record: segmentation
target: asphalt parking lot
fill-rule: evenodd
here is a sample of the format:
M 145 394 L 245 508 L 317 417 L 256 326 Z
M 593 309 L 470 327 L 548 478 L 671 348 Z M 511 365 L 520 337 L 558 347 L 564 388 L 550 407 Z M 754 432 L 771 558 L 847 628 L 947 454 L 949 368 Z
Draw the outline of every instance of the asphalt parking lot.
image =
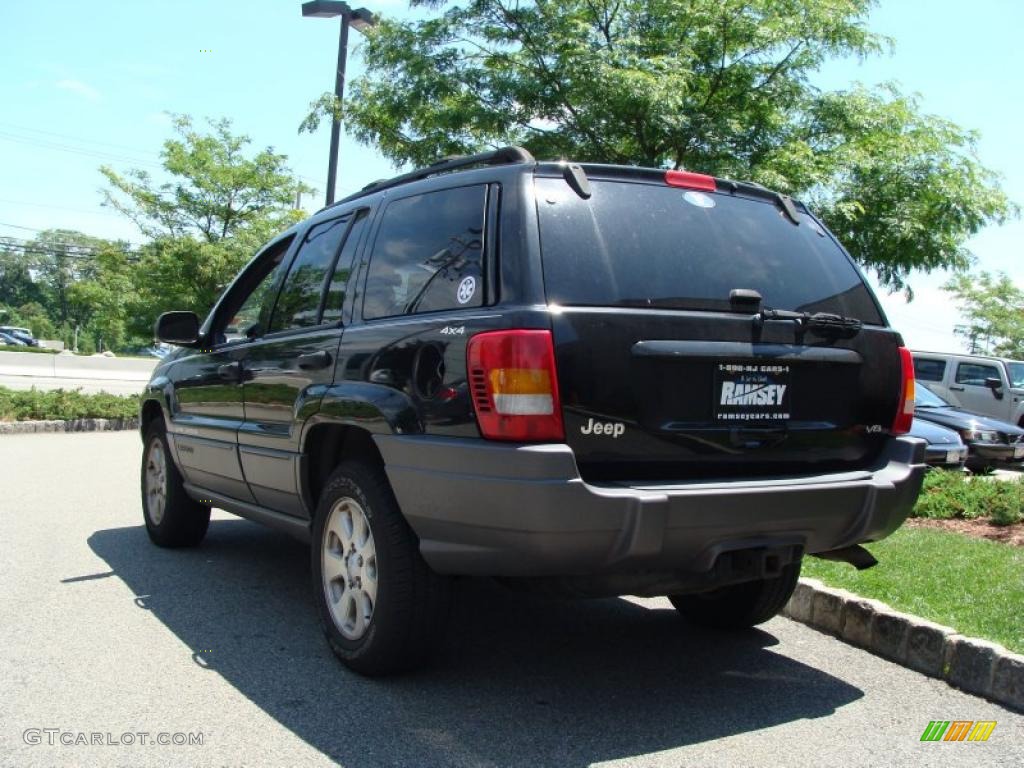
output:
M 140 442 L 135 432 L 5 436 L 0 439 L 0 512 L 4 587 L 0 610 L 0 761 L 4 765 L 317 765 L 370 766 L 1024 765 L 1024 717 L 872 656 L 782 618 L 742 635 L 725 635 L 686 627 L 665 600 L 552 601 L 517 594 L 486 582 L 464 582 L 445 654 L 433 668 L 412 677 L 371 681 L 354 676 L 333 659 L 321 637 L 310 599 L 307 554 L 302 544 L 219 512 L 201 548 L 171 552 L 150 546 L 141 522 L 137 485 Z M 923 743 L 918 740 L 930 720 L 997 720 L 988 743 Z M 202 734 L 202 745 L 143 745 L 137 734 Z M 114 744 L 63 744 L 96 733 Z

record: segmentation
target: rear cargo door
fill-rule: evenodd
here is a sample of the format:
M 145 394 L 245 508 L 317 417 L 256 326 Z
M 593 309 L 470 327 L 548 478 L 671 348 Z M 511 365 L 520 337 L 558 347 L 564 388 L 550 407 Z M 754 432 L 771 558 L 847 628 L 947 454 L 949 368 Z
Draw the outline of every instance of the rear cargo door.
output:
M 591 175 L 591 198 L 579 196 L 562 178 L 536 178 L 545 289 L 552 312 L 557 367 L 567 438 L 587 479 L 664 479 L 692 477 L 781 475 L 866 467 L 878 455 L 895 413 L 900 389 L 899 336 L 887 328 L 879 307 L 856 268 L 827 231 L 801 209 L 795 223 L 771 197 L 691 190 L 650 183 Z M 840 333 L 792 317 L 796 314 L 828 313 L 862 321 L 861 331 Z M 756 292 L 762 297 L 760 309 L 783 310 L 777 320 L 752 305 L 729 300 Z

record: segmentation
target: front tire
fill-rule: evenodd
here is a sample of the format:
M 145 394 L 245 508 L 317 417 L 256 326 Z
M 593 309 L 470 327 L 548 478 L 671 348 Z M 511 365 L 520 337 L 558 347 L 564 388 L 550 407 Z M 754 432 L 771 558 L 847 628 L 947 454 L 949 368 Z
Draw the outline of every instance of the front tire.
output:
M 194 546 L 200 543 L 207 532 L 210 516 L 210 507 L 199 503 L 189 497 L 184 488 L 184 481 L 171 456 L 164 428 L 157 420 L 146 431 L 141 472 L 141 486 L 143 513 L 147 532 L 152 542 L 161 547 L 173 548 Z
M 721 629 L 745 629 L 769 620 L 778 614 L 791 597 L 799 578 L 801 562 L 797 561 L 784 567 L 779 577 L 758 580 L 732 585 L 704 594 L 670 596 L 671 603 L 682 616 L 696 624 Z
M 415 535 L 403 517 L 383 471 L 356 461 L 345 461 L 332 473 L 321 493 L 314 522 L 311 558 L 314 598 L 321 625 L 332 651 L 347 667 L 363 675 L 378 676 L 407 671 L 422 665 L 443 637 L 451 604 L 451 579 L 433 573 L 422 558 Z

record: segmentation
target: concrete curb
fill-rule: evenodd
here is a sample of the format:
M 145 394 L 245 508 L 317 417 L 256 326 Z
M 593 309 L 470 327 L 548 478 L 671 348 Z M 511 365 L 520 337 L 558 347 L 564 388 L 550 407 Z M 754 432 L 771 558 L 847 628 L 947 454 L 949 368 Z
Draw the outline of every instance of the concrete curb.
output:
M 1017 711 L 1024 712 L 1024 656 L 1015 654 L 994 643 L 958 634 L 954 629 L 930 622 L 915 616 L 898 612 L 881 602 L 864 598 L 844 590 L 827 587 L 817 579 L 800 578 L 792 597 L 782 611 L 782 615 L 837 637 L 844 641 L 929 676 L 944 680 L 950 685 L 994 701 Z
M 49 420 L 6 422 L 0 422 L 0 435 L 8 434 L 52 433 L 57 432 L 84 432 L 126 430 L 137 429 L 139 425 L 138 417 L 123 419 L 87 418 L 67 420 Z

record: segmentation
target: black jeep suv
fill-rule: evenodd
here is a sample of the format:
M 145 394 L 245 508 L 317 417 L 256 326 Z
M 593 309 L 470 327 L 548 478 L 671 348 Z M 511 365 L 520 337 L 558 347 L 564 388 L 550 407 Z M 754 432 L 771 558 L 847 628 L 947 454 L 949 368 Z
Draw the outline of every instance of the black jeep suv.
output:
M 158 546 L 194 546 L 205 536 L 212 505 L 310 540 L 314 598 L 331 648 L 349 667 L 369 675 L 407 669 L 422 660 L 444 627 L 453 575 L 492 575 L 538 589 L 579 596 L 664 595 L 695 623 L 741 628 L 767 620 L 779 611 L 792 593 L 805 553 L 867 566 L 875 562 L 859 544 L 887 537 L 903 522 L 920 491 L 925 442 L 907 437 L 914 401 L 912 359 L 847 253 L 803 205 L 760 186 L 681 171 L 537 161 L 519 148 L 448 160 L 371 186 L 286 231 L 263 248 L 229 286 L 201 326 L 193 313 L 169 312 L 156 321 L 156 338 L 181 347 L 157 367 L 142 402 L 142 494 L 146 528 Z

